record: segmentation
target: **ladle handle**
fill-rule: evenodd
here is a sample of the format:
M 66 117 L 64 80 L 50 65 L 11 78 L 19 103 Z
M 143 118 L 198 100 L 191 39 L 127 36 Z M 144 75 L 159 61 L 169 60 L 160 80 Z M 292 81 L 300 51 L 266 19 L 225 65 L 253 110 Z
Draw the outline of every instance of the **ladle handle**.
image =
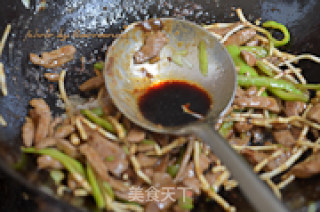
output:
M 284 205 L 280 202 L 266 185 L 260 180 L 246 161 L 239 154 L 234 151 L 222 136 L 218 132 L 214 130 L 206 124 L 202 124 L 193 126 L 190 130 L 196 135 L 204 142 L 209 145 L 213 152 L 222 162 L 228 169 L 231 173 L 234 179 L 238 181 L 240 188 L 243 194 L 247 197 L 248 201 L 252 204 L 257 211 L 266 212 L 283 212 L 288 211 Z

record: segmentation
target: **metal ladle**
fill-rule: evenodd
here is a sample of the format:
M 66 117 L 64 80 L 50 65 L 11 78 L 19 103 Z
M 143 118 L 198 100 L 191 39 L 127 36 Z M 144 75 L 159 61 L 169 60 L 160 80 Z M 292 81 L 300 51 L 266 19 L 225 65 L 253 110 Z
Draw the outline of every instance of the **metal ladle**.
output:
M 238 181 L 241 190 L 257 211 L 268 212 L 281 212 L 287 210 L 264 183 L 259 179 L 252 169 L 242 157 L 232 149 L 226 140 L 220 136 L 218 132 L 214 130 L 214 125 L 216 121 L 229 107 L 232 103 L 237 85 L 236 76 L 237 73 L 232 60 L 225 48 L 217 39 L 206 30 L 200 26 L 188 21 L 169 18 L 160 19 L 163 26 L 163 30 L 169 38 L 169 43 L 160 51 L 160 60 L 153 64 L 146 63 L 142 64 L 134 64 L 133 57 L 134 53 L 139 50 L 144 43 L 144 31 L 135 24 L 129 26 L 115 41 L 108 50 L 105 65 L 104 74 L 107 89 L 114 103 L 122 113 L 135 123 L 144 128 L 155 132 L 180 135 L 193 133 L 209 146 L 213 152 L 222 162 L 232 174 L 233 178 Z M 196 84 L 205 89 L 211 97 L 213 101 L 213 106 L 205 118 L 182 126 L 166 127 L 160 126 L 145 119 L 139 110 L 137 102 L 139 96 L 149 87 L 154 83 L 165 80 L 179 80 L 188 81 Z M 208 63 L 208 73 L 206 77 L 200 72 L 199 67 L 198 45 L 200 40 L 205 41 L 207 47 Z M 167 60 L 167 57 L 175 54 L 180 50 L 187 50 L 188 54 L 183 56 L 184 62 L 183 67 L 176 64 Z M 146 77 L 145 72 L 147 72 L 153 77 Z

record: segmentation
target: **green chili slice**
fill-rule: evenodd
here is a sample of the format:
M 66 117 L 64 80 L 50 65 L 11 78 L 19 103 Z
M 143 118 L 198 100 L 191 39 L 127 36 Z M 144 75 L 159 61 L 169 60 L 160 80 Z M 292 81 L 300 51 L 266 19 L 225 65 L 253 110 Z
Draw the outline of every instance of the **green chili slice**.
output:
M 205 41 L 201 40 L 199 43 L 198 47 L 199 53 L 199 62 L 200 72 L 205 76 L 207 76 L 208 72 L 208 62 L 207 53 L 207 49 Z
M 283 37 L 284 36 L 282 40 L 278 40 L 272 37 L 271 38 L 272 41 L 276 47 L 282 46 L 287 44 L 290 40 L 290 34 L 288 30 L 284 25 L 274 21 L 267 21 L 263 23 L 262 26 L 266 28 L 270 28 L 279 30 L 283 33 Z
M 99 117 L 91 111 L 87 109 L 84 109 L 80 111 L 82 115 L 83 114 L 84 115 L 91 121 L 102 127 L 108 131 L 112 133 L 116 133 L 115 132 L 113 125 L 108 121 L 100 117 Z

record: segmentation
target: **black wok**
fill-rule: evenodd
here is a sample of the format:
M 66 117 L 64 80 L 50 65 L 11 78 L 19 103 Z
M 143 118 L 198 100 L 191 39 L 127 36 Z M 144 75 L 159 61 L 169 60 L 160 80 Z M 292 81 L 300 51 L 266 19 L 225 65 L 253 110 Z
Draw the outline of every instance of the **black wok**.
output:
M 56 114 L 62 112 L 55 104 L 57 97 L 55 91 L 56 87 L 51 88 L 43 77 L 44 69 L 34 67 L 28 60 L 28 53 L 49 50 L 68 43 L 74 44 L 78 50 L 75 61 L 68 65 L 67 84 L 68 94 L 75 94 L 79 84 L 87 79 L 92 73 L 92 65 L 88 64 L 84 70 L 80 70 L 79 58 L 83 55 L 88 58 L 102 57 L 106 46 L 112 42 L 112 38 L 74 38 L 72 34 L 79 30 L 79 34 L 102 33 L 119 33 L 123 25 L 142 19 L 150 17 L 181 16 L 198 23 L 228 22 L 237 20 L 231 7 L 241 7 L 250 21 L 260 17 L 264 20 L 274 20 L 285 24 L 289 29 L 292 35 L 292 40 L 286 50 L 295 53 L 303 53 L 307 52 L 320 55 L 320 2 L 316 0 L 253 0 L 231 1 L 218 0 L 194 1 L 138 0 L 134 1 L 116 0 L 103 1 L 99 0 L 83 1 L 61 0 L 49 2 L 45 10 L 38 12 L 36 6 L 39 2 L 31 1 L 32 5 L 29 10 L 25 9 L 21 2 L 17 0 L 0 0 L 0 29 L 1 35 L 7 23 L 12 23 L 13 28 L 1 59 L 5 66 L 7 76 L 9 95 L 5 97 L 0 97 L 0 112 L 8 122 L 8 127 L 0 127 L 0 211 L 75 211 L 79 210 L 64 202 L 56 199 L 44 192 L 39 190 L 40 183 L 46 176 L 38 171 L 31 171 L 35 168 L 29 165 L 22 174 L 14 171 L 11 166 L 18 161 L 21 155 L 19 149 L 21 144 L 20 129 L 28 108 L 28 101 L 34 97 L 43 97 L 48 101 Z M 294 211 L 307 211 L 307 204 L 320 200 L 320 177 L 315 177 L 307 180 L 296 180 L 283 191 L 285 204 Z M 309 62 L 302 62 L 301 65 L 309 82 L 320 82 L 319 65 Z M 252 210 L 239 192 L 223 193 L 227 200 L 238 207 L 239 211 L 248 211 Z M 219 206 L 212 202 L 207 202 L 201 199 L 196 207 L 195 211 L 220 211 Z M 47 38 L 38 38 L 36 32 L 71 35 L 65 39 L 54 36 Z

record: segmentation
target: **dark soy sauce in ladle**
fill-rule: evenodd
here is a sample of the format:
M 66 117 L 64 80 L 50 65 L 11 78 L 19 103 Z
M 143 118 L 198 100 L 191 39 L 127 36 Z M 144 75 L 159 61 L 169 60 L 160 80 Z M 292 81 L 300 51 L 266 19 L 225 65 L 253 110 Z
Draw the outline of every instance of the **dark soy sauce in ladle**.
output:
M 153 85 L 148 88 L 143 95 L 139 97 L 138 102 L 139 108 L 144 117 L 148 120 L 156 124 L 161 125 L 165 127 L 169 126 L 178 126 L 186 124 L 195 121 L 200 118 L 206 115 L 210 109 L 212 101 L 208 93 L 202 88 L 195 84 L 186 81 L 172 80 L 168 80 L 166 81 L 162 81 Z

